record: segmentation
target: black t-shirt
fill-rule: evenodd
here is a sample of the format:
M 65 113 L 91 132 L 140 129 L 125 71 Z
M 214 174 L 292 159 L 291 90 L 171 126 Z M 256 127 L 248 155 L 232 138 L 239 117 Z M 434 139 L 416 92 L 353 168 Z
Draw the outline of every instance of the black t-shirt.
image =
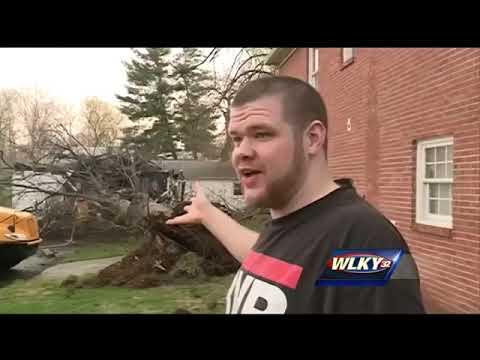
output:
M 396 227 L 378 211 L 358 195 L 353 187 L 347 184 L 342 186 L 318 200 L 284 217 L 272 220 L 261 234 L 257 242 L 237 273 L 227 295 L 227 304 L 226 313 L 234 314 L 243 313 L 279 313 L 283 314 L 302 313 L 336 314 L 369 313 L 425 313 L 421 297 L 418 272 L 415 262 L 411 260 L 409 272 L 415 276 L 405 279 L 392 279 L 384 286 L 316 286 L 316 281 L 327 265 L 328 260 L 335 249 L 401 249 L 408 254 L 410 249 Z

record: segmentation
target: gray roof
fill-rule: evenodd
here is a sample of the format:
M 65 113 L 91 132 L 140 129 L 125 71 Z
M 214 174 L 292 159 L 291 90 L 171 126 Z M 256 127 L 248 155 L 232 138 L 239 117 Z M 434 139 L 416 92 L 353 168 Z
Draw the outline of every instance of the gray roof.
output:
M 279 66 L 285 58 L 295 50 L 295 48 L 274 48 L 269 55 L 265 61 L 265 65 L 270 65 Z
M 227 180 L 234 181 L 238 179 L 234 170 L 230 162 L 226 162 L 206 160 L 159 160 L 154 162 L 159 165 L 162 169 L 171 170 L 183 170 L 184 177 L 188 180 Z

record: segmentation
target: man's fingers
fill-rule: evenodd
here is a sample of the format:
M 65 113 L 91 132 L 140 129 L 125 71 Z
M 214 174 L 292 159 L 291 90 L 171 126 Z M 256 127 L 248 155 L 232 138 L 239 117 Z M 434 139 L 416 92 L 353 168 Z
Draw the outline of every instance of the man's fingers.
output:
M 190 216 L 189 214 L 185 214 L 185 215 L 180 216 L 170 219 L 165 222 L 167 225 L 171 225 L 186 224 L 191 222 Z
M 195 181 L 193 187 L 196 195 L 197 194 L 202 193 L 203 191 L 201 186 L 199 182 L 197 181 Z

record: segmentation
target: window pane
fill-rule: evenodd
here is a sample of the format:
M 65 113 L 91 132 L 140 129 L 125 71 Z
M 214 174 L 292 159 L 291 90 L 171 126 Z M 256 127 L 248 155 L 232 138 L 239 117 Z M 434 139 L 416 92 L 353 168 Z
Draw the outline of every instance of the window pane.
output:
M 447 163 L 447 178 L 453 178 L 453 163 L 449 162 L 451 163 Z
M 445 178 L 446 176 L 446 165 L 444 164 L 436 164 L 436 167 L 435 178 Z
M 448 161 L 452 161 L 453 157 L 453 149 L 451 145 L 448 145 L 447 148 L 447 159 Z
M 436 162 L 444 162 L 446 159 L 446 146 L 436 147 Z
M 438 200 L 430 200 L 429 203 L 429 212 L 433 214 L 438 214 Z
M 434 173 L 435 168 L 434 165 L 426 165 L 426 175 L 425 173 L 426 178 L 434 178 L 435 176 L 435 171 Z
M 450 184 L 438 184 L 439 188 L 439 197 L 445 199 L 451 199 L 451 189 L 452 185 Z
M 342 48 L 343 54 L 343 62 L 349 61 L 353 56 L 353 48 Z
M 427 148 L 426 151 L 426 162 L 434 162 L 435 160 L 435 148 Z
M 451 201 L 447 200 L 439 200 L 439 214 L 442 215 L 451 215 Z
M 429 198 L 437 198 L 439 197 L 439 193 L 438 186 L 440 184 L 429 184 Z

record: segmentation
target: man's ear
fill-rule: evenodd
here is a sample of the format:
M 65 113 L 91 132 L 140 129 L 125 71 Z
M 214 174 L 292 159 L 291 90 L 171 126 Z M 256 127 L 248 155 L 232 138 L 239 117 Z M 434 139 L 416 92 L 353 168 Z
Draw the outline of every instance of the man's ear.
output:
M 326 129 L 323 123 L 318 120 L 314 120 L 308 127 L 305 132 L 306 140 L 306 150 L 309 155 L 315 155 L 322 151 L 324 147 L 326 136 Z

